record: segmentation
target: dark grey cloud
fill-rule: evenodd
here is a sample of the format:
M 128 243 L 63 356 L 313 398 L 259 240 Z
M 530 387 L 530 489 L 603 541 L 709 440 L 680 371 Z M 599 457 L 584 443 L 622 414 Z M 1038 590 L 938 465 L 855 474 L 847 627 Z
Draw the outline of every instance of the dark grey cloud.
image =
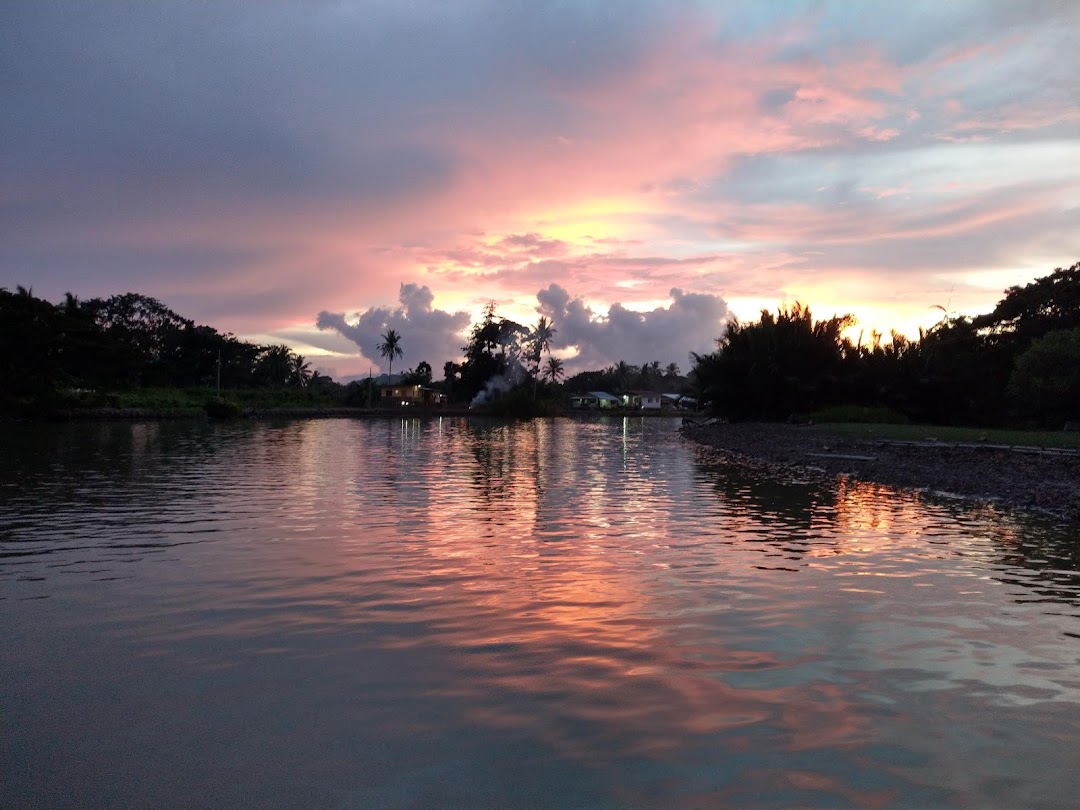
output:
M 137 213 L 149 204 L 159 215 L 234 199 L 267 202 L 267 197 L 383 201 L 441 188 L 455 173 L 458 159 L 430 134 L 432 121 L 423 119 L 448 95 L 469 94 L 473 83 L 488 81 L 480 69 L 469 71 L 467 51 L 450 60 L 448 35 L 415 11 L 412 17 L 387 5 L 248 3 L 34 3 L 6 4 L 0 43 L 0 75 L 4 76 L 5 122 L 0 157 L 7 183 L 36 199 L 56 188 L 52 210 L 38 211 L 39 218 L 69 220 L 80 214 L 93 219 L 103 198 L 115 200 L 116 213 Z
M 705 353 L 713 349 L 717 338 L 722 334 L 728 311 L 725 301 L 718 295 L 685 292 L 676 288 L 670 291 L 671 305 L 644 312 L 633 311 L 620 303 L 613 304 L 606 315 L 596 312 L 580 298 L 574 297 L 556 283 L 537 293 L 539 312 L 551 320 L 557 331 L 555 346 L 577 347 L 578 353 L 571 366 L 577 370 L 602 367 L 623 360 L 637 364 L 659 360 L 663 366 L 673 361 L 685 367 L 689 352 Z
M 426 360 L 438 372 L 446 361 L 459 359 L 465 339 L 462 334 L 471 321 L 467 312 L 450 313 L 433 307 L 433 295 L 428 287 L 410 283 L 401 285 L 399 295 L 400 307 L 374 307 L 356 315 L 353 322 L 344 314 L 322 311 L 317 315 L 316 326 L 321 330 L 333 330 L 352 341 L 359 348 L 361 355 L 382 369 L 386 361 L 379 356 L 377 346 L 387 329 L 395 329 L 401 336 L 402 359 L 394 361 L 395 368 L 404 369 Z
M 560 144 L 552 154 L 570 160 L 607 137 L 632 146 L 655 101 L 715 97 L 718 111 L 725 109 L 724 87 L 710 87 L 705 63 L 746 69 L 731 80 L 748 83 L 762 126 L 797 129 L 799 153 L 732 162 L 719 135 L 716 161 L 674 168 L 675 178 L 626 165 L 630 181 L 699 220 L 711 217 L 729 228 L 688 227 L 659 213 L 650 221 L 670 244 L 704 253 L 751 221 L 738 208 L 788 203 L 847 211 L 867 243 L 818 248 L 869 273 L 919 259 L 917 240 L 872 243 L 880 212 L 863 187 L 917 183 L 921 171 L 939 190 L 952 168 L 917 164 L 913 152 L 949 139 L 1046 144 L 1051 138 L 1075 143 L 1080 6 L 1072 2 L 910 2 L 900 6 L 811 1 L 782 4 L 538 3 L 473 0 L 439 3 L 237 0 L 228 3 L 30 0 L 4 3 L 0 33 L 0 285 L 31 284 L 43 294 L 137 290 L 160 297 L 190 316 L 231 329 L 230 315 L 251 324 L 263 305 L 271 315 L 313 300 L 337 300 L 366 241 L 452 244 L 487 227 L 485 212 L 518 214 L 495 173 L 544 143 Z M 502 245 L 473 247 L 461 264 L 490 270 L 498 293 L 527 291 L 554 282 L 606 301 L 613 280 L 654 279 L 663 288 L 697 286 L 701 277 L 658 260 L 586 257 L 520 223 Z M 880 112 L 800 124 L 793 88 L 804 66 L 810 85 L 827 74 L 849 95 L 880 102 Z M 1038 236 L 1025 239 L 1011 225 L 995 230 L 978 255 L 1017 255 L 1021 247 L 1073 244 L 1061 205 L 1046 204 Z M 387 258 L 371 257 L 364 295 L 385 296 L 382 285 L 403 277 Z M 963 237 L 927 236 L 925 254 L 942 264 L 961 250 Z M 769 233 L 763 238 L 797 255 L 816 249 L 807 237 Z M 452 215 L 448 189 L 466 189 L 475 224 Z M 868 88 L 844 78 L 864 60 L 883 66 Z M 786 62 L 776 86 L 755 81 L 762 59 Z M 669 121 L 673 133 L 712 121 L 711 110 L 697 119 Z M 486 171 L 499 200 L 482 199 Z M 644 153 L 613 149 L 614 161 Z M 898 133 L 888 142 L 874 141 L 884 130 Z M 996 241 L 1011 233 L 1012 248 Z
M 642 58 L 650 30 L 641 24 L 647 4 L 553 11 L 529 4 L 478 3 L 434 4 L 240 2 L 226 4 L 98 2 L 92 4 L 35 2 L 5 4 L 0 67 L 5 78 L 5 168 L 93 164 L 101 173 L 170 178 L 187 173 L 211 173 L 259 192 L 273 191 L 283 184 L 357 181 L 362 194 L 373 173 L 387 175 L 389 166 L 406 166 L 409 148 L 437 151 L 429 136 L 468 104 L 477 118 L 553 127 L 552 108 L 537 109 L 539 92 L 521 93 L 520 80 L 597 82 Z M 365 164 L 353 165 L 359 147 L 372 154 Z M 387 184 L 374 179 L 372 193 L 386 193 Z
M 557 85 L 585 86 L 615 77 L 644 57 L 657 20 L 670 14 L 648 3 L 550 8 L 541 5 L 474 1 L 454 3 L 312 2 L 116 2 L 72 3 L 37 0 L 4 4 L 0 41 L 0 75 L 5 106 L 0 128 L 0 240 L 7 243 L 1 279 L 25 266 L 36 273 L 99 274 L 115 279 L 118 273 L 101 235 L 146 223 L 189 222 L 210 216 L 250 220 L 252 241 L 265 221 L 336 216 L 416 202 L 450 186 L 467 160 L 454 138 L 468 133 L 558 134 L 573 112 L 548 92 Z M 36 253 L 59 232 L 83 246 L 80 260 L 62 265 Z M 558 250 L 550 241 L 532 247 L 538 253 Z

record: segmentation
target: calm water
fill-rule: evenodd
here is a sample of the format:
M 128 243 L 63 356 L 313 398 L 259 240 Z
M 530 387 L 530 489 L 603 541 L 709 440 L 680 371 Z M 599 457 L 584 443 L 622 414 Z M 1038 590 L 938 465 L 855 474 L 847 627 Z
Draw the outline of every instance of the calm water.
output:
M 1060 807 L 1080 802 L 1080 534 L 1049 524 L 859 483 L 827 487 L 753 477 L 682 441 L 669 420 L 543 421 L 513 425 L 439 419 L 228 424 L 122 424 L 0 427 L 0 805 L 7 807 L 706 807 L 745 806 L 882 807 Z

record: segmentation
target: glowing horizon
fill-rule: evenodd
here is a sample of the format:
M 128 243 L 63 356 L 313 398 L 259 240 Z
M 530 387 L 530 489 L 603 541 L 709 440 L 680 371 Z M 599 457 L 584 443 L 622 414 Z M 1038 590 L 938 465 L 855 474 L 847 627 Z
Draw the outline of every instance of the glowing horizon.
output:
M 234 3 L 220 9 L 199 4 L 13 5 L 0 38 L 0 64 L 9 82 L 10 136 L 5 138 L 0 287 L 21 284 L 54 301 L 69 290 L 84 297 L 135 291 L 156 297 L 185 316 L 254 341 L 285 342 L 338 377 L 379 367 L 371 334 L 391 324 L 404 333 L 405 367 L 426 359 L 439 372 L 490 299 L 506 317 L 533 324 L 541 312 L 557 319 L 556 353 L 585 365 L 656 360 L 686 365 L 688 351 L 707 351 L 732 315 L 744 321 L 798 300 L 820 318 L 853 313 L 863 332 L 916 334 L 942 315 L 989 312 L 1009 285 L 1026 283 L 1080 259 L 1077 201 L 1080 197 L 1080 5 L 909 2 L 902 9 L 845 3 L 713 4 L 689 8 L 645 0 L 631 5 L 493 8 L 477 1 L 427 8 L 355 2 L 332 5 Z

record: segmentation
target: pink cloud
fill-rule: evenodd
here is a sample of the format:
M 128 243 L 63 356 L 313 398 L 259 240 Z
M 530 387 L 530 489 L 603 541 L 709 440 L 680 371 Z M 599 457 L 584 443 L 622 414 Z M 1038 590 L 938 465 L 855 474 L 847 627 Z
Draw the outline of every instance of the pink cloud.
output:
M 456 303 L 493 298 L 527 307 L 536 289 L 554 282 L 600 305 L 665 300 L 671 288 L 750 299 L 778 298 L 809 274 L 822 284 L 843 284 L 851 266 L 865 279 L 892 278 L 897 264 L 945 264 L 964 250 L 994 262 L 1020 262 L 1031 244 L 1080 249 L 1075 236 L 1054 217 L 1078 182 L 1067 171 L 1080 111 L 1070 94 L 1075 56 L 1031 49 L 1057 40 L 1037 25 L 979 28 L 919 49 L 889 29 L 889 20 L 909 20 L 902 9 L 868 14 L 874 25 L 849 38 L 832 37 L 825 9 L 805 15 L 772 10 L 754 34 L 738 34 L 736 23 L 679 7 L 604 49 L 610 29 L 594 31 L 570 52 L 548 36 L 493 43 L 472 30 L 469 51 L 450 61 L 438 49 L 369 65 L 411 65 L 400 72 L 346 60 L 356 77 L 338 87 L 327 69 L 307 101 L 276 86 L 260 88 L 271 104 L 242 112 L 271 138 L 255 147 L 244 137 L 236 154 L 157 178 L 166 155 L 150 153 L 150 180 L 127 163 L 110 173 L 94 162 L 80 171 L 106 179 L 78 198 L 63 172 L 5 184 L 4 203 L 28 208 L 1 241 L 23 267 L 75 266 L 94 247 L 98 263 L 91 290 L 66 285 L 83 294 L 115 292 L 117 284 L 157 295 L 186 313 L 233 331 L 265 334 L 312 321 L 313 313 L 393 308 L 402 281 L 415 280 Z M 953 142 L 1052 139 L 1072 144 L 1056 169 L 1028 167 L 1015 154 L 1007 167 L 918 160 L 920 150 Z M 254 182 L 239 170 L 247 159 L 255 160 Z M 1011 232 L 1023 223 L 1038 233 L 1027 238 Z M 641 25 L 630 9 L 618 17 Z M 231 129 L 212 129 L 224 142 Z

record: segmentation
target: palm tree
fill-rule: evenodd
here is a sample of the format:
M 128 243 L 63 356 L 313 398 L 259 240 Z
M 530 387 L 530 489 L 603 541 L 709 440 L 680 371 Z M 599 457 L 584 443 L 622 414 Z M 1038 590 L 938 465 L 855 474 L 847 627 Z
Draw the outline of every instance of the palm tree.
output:
M 382 336 L 382 342 L 377 345 L 377 349 L 381 357 L 388 359 L 388 382 L 392 382 L 392 362 L 395 357 L 402 357 L 404 351 L 400 348 L 401 336 L 393 329 L 389 329 Z
M 313 379 L 309 364 L 302 355 L 294 355 L 290 358 L 291 372 L 291 382 L 294 386 L 302 388 L 307 387 L 309 381 Z
M 262 347 L 257 363 L 257 372 L 264 384 L 274 387 L 282 387 L 288 384 L 292 378 L 293 367 L 291 351 L 287 345 L 283 344 Z
M 665 370 L 665 376 L 669 378 L 675 378 L 681 375 L 680 368 L 678 364 L 674 362 L 670 362 L 667 366 Z
M 557 358 L 549 356 L 542 374 L 542 377 L 553 383 L 558 383 L 561 377 L 565 375 L 563 367 L 563 362 Z
M 529 337 L 529 353 L 528 358 L 531 362 L 532 367 L 530 371 L 532 378 L 532 396 L 536 397 L 536 385 L 540 372 L 540 362 L 542 353 L 550 349 L 550 344 L 555 332 L 546 316 L 541 316 Z
M 541 316 L 531 335 L 530 356 L 534 364 L 533 373 L 535 374 L 539 372 L 540 358 L 542 354 L 550 349 L 551 341 L 556 332 L 545 316 Z

